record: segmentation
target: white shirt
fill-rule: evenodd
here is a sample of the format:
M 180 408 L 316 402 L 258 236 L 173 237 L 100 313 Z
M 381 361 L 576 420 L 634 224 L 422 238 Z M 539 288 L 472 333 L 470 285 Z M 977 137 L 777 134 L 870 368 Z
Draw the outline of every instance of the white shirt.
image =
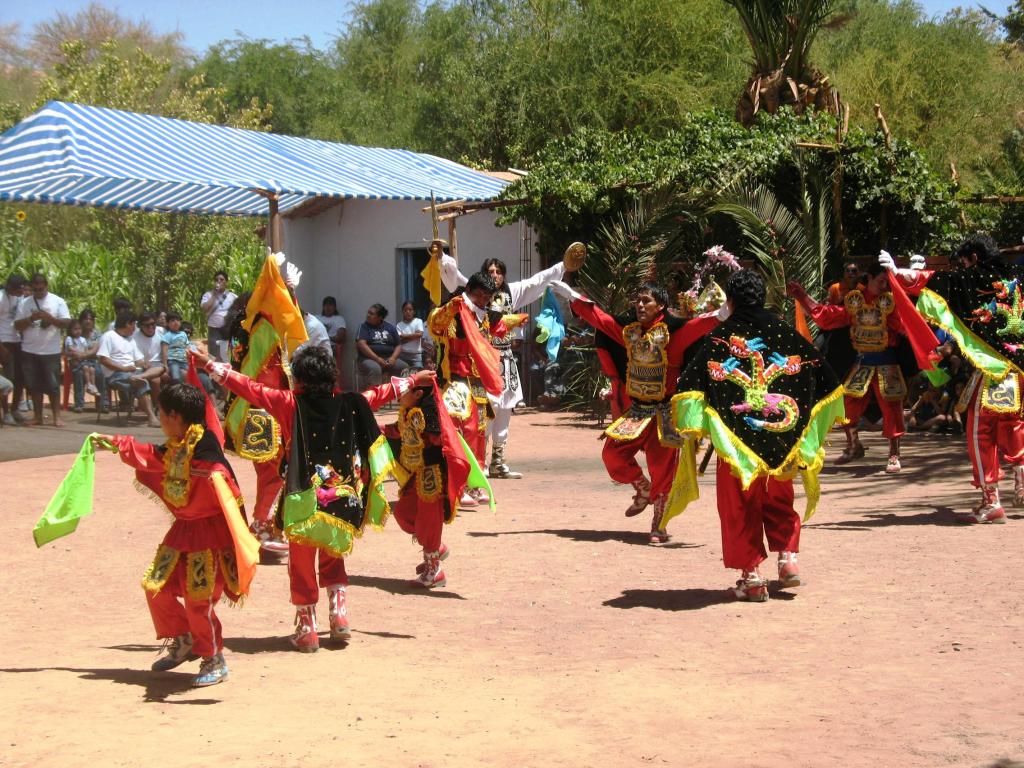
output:
M 509 290 L 509 303 L 508 310 L 513 312 L 529 305 L 541 298 L 546 287 L 553 281 L 563 279 L 565 271 L 564 262 L 559 262 L 553 266 L 539 272 L 526 279 L 506 284 Z M 468 279 L 460 271 L 456 262 L 449 254 L 442 254 L 440 264 L 443 285 L 449 292 L 453 292 L 460 286 L 467 285 Z
M 330 316 L 323 315 L 317 316 L 319 320 L 324 326 L 330 338 L 334 338 L 339 330 L 347 328 L 346 322 L 343 316 L 339 314 L 335 314 Z
M 225 325 L 227 315 L 237 297 L 233 292 L 227 289 L 224 293 L 217 296 L 211 309 L 203 309 L 207 316 L 207 323 L 208 327 L 217 328 L 221 328 Z M 206 291 L 201 298 L 201 307 L 204 307 L 214 296 L 214 291 Z
M 158 331 L 151 336 L 147 336 L 138 328 L 132 337 L 139 351 L 147 366 L 157 366 L 162 365 L 161 348 L 162 333 Z
M 60 354 L 62 350 L 62 329 L 52 323 L 44 328 L 41 321 L 34 321 L 30 326 L 22 331 L 22 351 L 39 355 L 47 355 Z M 20 302 L 16 315 L 16 320 L 28 318 L 37 309 L 48 312 L 52 317 L 60 319 L 71 319 L 68 307 L 62 298 L 52 293 L 48 293 L 44 298 L 38 300 L 33 296 L 24 297 Z
M 333 351 L 331 342 L 325 327 L 316 316 L 307 313 L 304 317 L 304 323 L 309 339 L 294 350 L 293 357 L 300 351 L 311 346 L 319 346 L 325 349 L 333 358 Z
M 5 289 L 0 289 L 0 342 L 20 342 L 22 337 L 20 333 L 14 329 L 14 323 L 19 305 L 22 300 L 22 296 L 9 296 Z
M 144 362 L 144 358 L 133 337 L 126 338 L 116 331 L 106 331 L 101 338 L 99 348 L 97 352 L 97 358 L 106 358 L 121 367 L 135 365 L 137 361 Z M 115 371 L 101 365 L 104 376 L 108 377 Z
M 413 318 L 412 322 L 406 323 L 403 321 L 397 323 L 396 326 L 400 335 L 407 335 L 415 333 L 423 333 L 425 329 L 423 321 L 419 318 Z M 408 341 L 401 344 L 401 351 L 412 354 L 420 354 L 423 340 L 422 336 L 412 341 Z

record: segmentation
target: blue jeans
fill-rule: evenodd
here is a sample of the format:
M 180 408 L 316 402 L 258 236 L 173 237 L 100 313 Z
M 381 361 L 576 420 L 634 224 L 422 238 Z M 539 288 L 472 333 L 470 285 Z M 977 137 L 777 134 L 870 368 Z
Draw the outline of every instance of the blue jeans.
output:
M 168 359 L 168 372 L 171 379 L 173 381 L 179 382 L 184 381 L 188 366 L 187 362 L 172 360 Z
M 124 371 L 113 371 L 106 379 L 106 383 L 108 390 L 124 392 L 124 394 L 139 397 L 146 394 L 150 391 L 150 387 L 149 383 L 143 380 L 131 381 L 131 377 L 137 374 Z

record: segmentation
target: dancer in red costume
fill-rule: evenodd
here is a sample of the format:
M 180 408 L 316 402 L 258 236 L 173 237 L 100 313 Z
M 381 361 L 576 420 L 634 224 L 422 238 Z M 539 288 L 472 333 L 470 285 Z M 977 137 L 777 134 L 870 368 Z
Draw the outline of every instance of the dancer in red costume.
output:
M 936 338 L 910 306 L 902 310 L 890 287 L 889 272 L 876 264 L 867 270 L 867 279 L 863 288 L 849 291 L 845 297 L 843 305 L 821 304 L 811 298 L 800 283 L 790 282 L 787 286 L 787 294 L 797 300 L 822 330 L 850 327 L 851 342 L 859 357 L 845 379 L 845 412 L 849 422 L 847 447 L 835 462 L 840 465 L 864 456 L 865 449 L 860 440 L 857 425 L 869 402 L 869 394 L 876 400 L 883 415 L 883 433 L 889 440 L 889 456 L 885 472 L 891 474 L 901 472 L 900 439 L 905 433 L 903 402 L 907 394 L 907 386 L 899 365 L 896 349 L 903 335 L 908 336 L 921 368 L 929 367 L 928 356 L 939 344 Z M 907 324 L 913 324 L 908 333 Z
M 606 440 L 601 456 L 612 480 L 633 486 L 635 494 L 625 516 L 637 516 L 653 501 L 654 509 L 649 540 L 651 544 L 664 544 L 670 539 L 663 522 L 668 494 L 676 467 L 681 438 L 671 425 L 669 405 L 687 348 L 715 327 L 719 321 L 718 313 L 702 315 L 686 321 L 667 314 L 668 297 L 664 287 L 650 284 L 640 287 L 634 298 L 635 322 L 621 323 L 564 283 L 554 282 L 552 289 L 570 300 L 573 312 L 617 344 L 626 356 L 619 378 L 623 381 L 623 393 L 629 400 L 627 413 L 613 422 L 605 432 Z M 641 450 L 645 453 L 651 478 L 646 477 L 635 457 Z
M 411 533 L 422 548 L 423 561 L 417 568 L 417 577 L 410 582 L 413 587 L 432 588 L 446 586 L 446 577 L 439 564 L 448 557 L 449 548 L 442 543 L 442 526 L 455 520 L 458 502 L 469 476 L 470 465 L 460 443 L 457 431 L 445 407 L 435 382 L 411 388 L 400 396 L 400 409 L 397 422 L 385 428 L 384 433 L 392 444 L 392 451 L 398 462 L 395 474 L 403 488 L 392 513 L 404 532 Z
M 191 659 L 202 658 L 199 674 L 194 678 L 194 686 L 209 686 L 227 680 L 228 670 L 223 657 L 223 632 L 214 609 L 224 593 L 234 602 L 247 592 L 252 570 L 238 568 L 245 558 L 236 557 L 237 535 L 249 536 L 254 564 L 256 544 L 246 530 L 238 506 L 241 495 L 232 471 L 213 432 L 205 429 L 205 399 L 202 391 L 188 384 L 174 383 L 162 389 L 159 398 L 161 427 L 168 439 L 163 447 L 139 442 L 130 436 L 95 435 L 96 444 L 114 448 L 123 462 L 134 469 L 138 481 L 164 503 L 175 519 L 142 582 L 158 639 L 166 639 L 166 654 L 152 665 L 155 671 L 168 671 Z M 234 529 L 227 515 L 232 513 L 237 517 Z
M 1024 379 L 1024 329 L 1020 322 L 1024 270 L 1017 266 L 1004 264 L 994 239 L 982 233 L 975 233 L 961 244 L 954 256 L 955 271 L 941 272 L 921 269 L 923 260 L 911 261 L 911 269 L 897 269 L 890 255 L 883 251 L 879 258 L 880 266 L 895 272 L 910 294 L 919 297 L 917 307 L 928 320 L 947 330 L 960 347 L 961 352 L 975 368 L 960 398 L 958 409 L 966 411 L 967 450 L 971 463 L 974 487 L 981 489 L 981 500 L 969 511 L 957 513 L 956 520 L 965 523 L 1005 523 L 1007 518 L 1000 497 L 998 484 L 1002 476 L 1000 454 L 1013 468 L 1014 485 L 1013 506 L 1024 507 L 1024 409 L 1022 394 Z
M 327 590 L 331 639 L 345 643 L 351 638 L 346 599 L 348 580 L 344 559 L 367 522 L 382 526 L 388 510 L 380 485 L 394 460 L 372 417 L 372 410 L 393 399 L 413 383 L 399 378 L 363 393 L 340 393 L 336 388 L 337 369 L 330 354 L 317 346 L 299 351 L 292 363 L 295 391 L 271 389 L 202 355 L 194 355 L 215 381 L 258 408 L 263 408 L 278 421 L 289 457 L 286 496 L 301 507 L 308 498 L 311 512 L 292 523 L 286 508 L 281 523 L 289 542 L 289 576 L 292 602 L 296 607 L 296 629 L 289 641 L 298 650 L 311 653 L 319 648 L 315 608 L 318 601 L 318 584 Z M 429 381 L 433 372 L 423 372 L 424 381 Z
M 505 319 L 500 313 L 487 310 L 497 289 L 494 280 L 488 273 L 478 272 L 470 276 L 463 293 L 429 313 L 427 325 L 438 348 L 438 371 L 442 384 L 442 399 L 453 421 L 482 467 L 485 461 L 487 424 L 493 414 L 488 395 L 499 397 L 505 389 L 500 354 L 491 344 L 491 336 L 503 337 L 509 332 Z M 485 490 L 479 489 L 463 496 L 460 502 L 464 507 L 489 501 Z

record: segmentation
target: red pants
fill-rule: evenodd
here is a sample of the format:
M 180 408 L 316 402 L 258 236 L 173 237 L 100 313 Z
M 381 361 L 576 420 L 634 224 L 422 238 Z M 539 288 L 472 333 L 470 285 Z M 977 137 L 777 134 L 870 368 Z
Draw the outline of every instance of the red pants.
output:
M 642 469 L 636 459 L 636 454 L 641 451 L 645 451 L 652 488 L 652 499 L 667 493 L 671 487 L 678 459 L 678 449 L 663 446 L 658 439 L 657 427 L 653 419 L 638 438 L 628 441 L 622 441 L 606 438 L 602 453 L 602 459 L 609 475 L 614 481 L 625 484 L 633 483 L 644 477 Z
M 223 649 L 222 625 L 215 613 L 215 607 L 222 594 L 224 585 L 223 577 L 218 568 L 213 593 L 209 598 L 195 601 L 186 595 L 186 557 L 183 553 L 170 577 L 162 589 L 154 595 L 147 590 L 145 594 L 158 639 L 173 638 L 190 632 L 193 639 L 193 652 L 207 659 Z
M 486 432 L 479 429 L 481 420 L 485 418 L 483 410 L 486 406 L 481 406 L 473 400 L 471 404 L 469 417 L 464 420 L 453 419 L 455 425 L 471 449 L 481 467 L 485 467 L 486 445 L 487 439 Z
M 322 549 L 289 542 L 288 568 L 292 605 L 304 605 L 317 604 L 319 596 L 316 561 L 319 553 L 319 586 L 326 588 L 338 585 L 348 586 L 348 578 L 345 567 L 344 558 L 332 556 Z
M 978 386 L 970 402 L 966 415 L 967 448 L 972 468 L 974 487 L 997 484 L 1002 475 L 999 454 L 1003 454 L 1007 462 L 1016 467 L 1024 464 L 1024 424 L 1019 413 L 999 413 L 981 407 L 979 401 L 983 386 Z
M 404 532 L 413 534 L 425 552 L 436 552 L 440 550 L 444 520 L 444 499 L 440 498 L 433 502 L 420 499 L 415 488 L 416 481 L 414 477 L 408 483 L 393 508 L 393 516 Z
M 274 503 L 284 485 L 284 478 L 279 475 L 279 455 L 269 462 L 254 462 L 254 467 L 257 479 L 256 499 L 253 514 L 253 519 L 262 522 L 269 520 L 273 517 Z
M 770 552 L 798 552 L 801 520 L 794 508 L 794 492 L 792 480 L 781 480 L 768 476 L 756 478 L 746 491 L 742 490 L 741 482 L 732 472 L 728 464 L 718 459 L 717 464 L 717 502 L 721 525 L 724 566 L 731 569 L 752 570 L 767 558 L 763 538 L 767 538 Z
M 856 428 L 858 422 L 869 404 L 869 400 L 872 394 L 883 414 L 883 435 L 889 439 L 898 438 L 905 434 L 905 426 L 903 414 L 903 400 L 887 400 L 881 396 L 877 375 L 872 378 L 871 391 L 860 398 L 852 397 L 848 395 L 844 397 L 845 412 L 852 428 Z

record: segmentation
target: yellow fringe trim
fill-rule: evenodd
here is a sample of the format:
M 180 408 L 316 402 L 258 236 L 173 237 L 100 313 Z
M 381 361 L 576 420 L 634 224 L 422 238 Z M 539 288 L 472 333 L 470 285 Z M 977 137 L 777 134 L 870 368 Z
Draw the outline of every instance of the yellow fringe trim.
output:
M 989 353 L 993 357 L 1006 363 L 1007 369 L 1002 376 L 988 376 L 997 381 L 1001 381 L 1012 371 L 1024 376 L 1024 371 L 1011 360 L 1001 353 L 997 351 L 962 323 L 962 329 L 955 332 L 954 328 L 930 316 L 927 321 L 937 326 L 955 338 L 956 334 L 961 332 L 970 337 L 972 341 Z M 956 317 L 943 297 L 929 289 L 925 288 L 920 293 L 926 293 L 944 308 L 946 312 Z M 970 348 L 959 344 L 961 354 L 963 354 L 975 368 L 980 370 L 982 367 L 977 357 L 971 354 Z
M 792 465 L 797 463 L 801 442 L 814 424 L 816 416 L 825 408 L 844 396 L 844 389 L 841 384 L 827 396 L 818 402 L 811 410 L 807 424 L 796 442 L 783 461 L 776 468 L 771 468 L 732 432 L 715 409 L 706 403 L 704 393 L 697 391 L 679 393 L 672 398 L 673 408 L 677 399 L 697 399 L 705 401 L 704 408 L 705 413 L 718 422 L 734 446 L 751 460 L 756 467 L 749 482 L 742 485 L 743 490 L 747 490 L 754 479 L 762 475 L 780 477 L 793 471 Z M 821 470 L 824 460 L 824 451 L 819 449 L 817 458 L 807 469 Z M 681 434 L 693 435 L 698 434 L 703 435 L 705 430 L 680 429 Z M 721 458 L 739 471 L 740 468 L 720 454 Z

